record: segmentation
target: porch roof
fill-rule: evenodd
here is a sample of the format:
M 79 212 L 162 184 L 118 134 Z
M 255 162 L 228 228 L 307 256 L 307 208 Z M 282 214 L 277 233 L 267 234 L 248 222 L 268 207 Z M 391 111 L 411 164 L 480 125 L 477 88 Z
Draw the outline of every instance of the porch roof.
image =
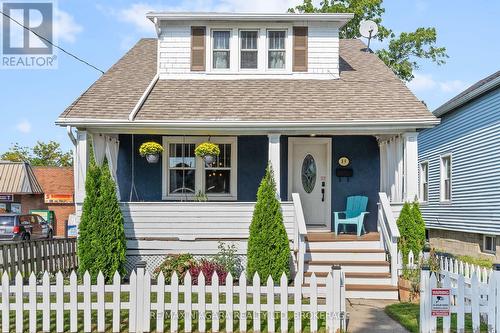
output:
M 199 121 L 262 122 L 283 121 L 292 123 L 325 122 L 351 123 L 362 122 L 414 122 L 417 128 L 419 123 L 433 123 L 437 120 L 427 109 L 375 54 L 364 52 L 365 45 L 359 40 L 340 40 L 340 79 L 324 80 L 259 79 L 221 80 L 158 80 L 138 111 L 133 121 L 128 120 L 129 115 L 156 74 L 156 39 L 142 39 L 117 63 L 96 82 L 60 116 L 57 123 L 75 125 L 93 121 L 139 124 L 146 122 L 182 122 Z

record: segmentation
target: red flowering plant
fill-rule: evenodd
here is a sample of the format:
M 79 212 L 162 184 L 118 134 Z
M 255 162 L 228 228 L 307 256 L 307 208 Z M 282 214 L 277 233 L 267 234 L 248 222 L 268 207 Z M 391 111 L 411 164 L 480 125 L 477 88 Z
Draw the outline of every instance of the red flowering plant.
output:
M 216 273 L 219 279 L 219 284 L 224 286 L 226 279 L 228 273 L 226 269 L 221 265 L 215 262 L 206 259 L 202 259 L 196 264 L 191 266 L 189 270 L 190 274 L 192 278 L 192 285 L 198 285 L 198 279 L 201 271 L 205 278 L 205 285 L 211 285 L 212 279 L 214 272 Z

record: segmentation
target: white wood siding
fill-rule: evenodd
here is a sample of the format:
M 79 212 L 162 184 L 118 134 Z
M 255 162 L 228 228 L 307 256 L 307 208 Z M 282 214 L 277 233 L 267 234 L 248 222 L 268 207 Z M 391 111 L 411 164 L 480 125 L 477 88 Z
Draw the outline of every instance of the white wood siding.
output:
M 121 206 L 125 222 L 125 232 L 127 239 L 127 254 L 132 255 L 148 255 L 187 252 L 197 255 L 216 254 L 219 240 L 235 244 L 239 254 L 246 254 L 246 246 L 255 203 L 237 202 L 208 202 L 204 203 L 190 202 L 149 202 L 147 203 L 122 203 Z M 293 202 L 283 202 L 282 207 L 285 227 L 290 241 L 293 237 L 294 215 Z
M 500 89 L 489 93 L 453 112 L 444 116 L 440 125 L 432 129 L 423 131 L 419 136 L 419 161 L 429 161 L 429 201 L 421 205 L 423 216 L 429 228 L 445 229 L 477 233 L 500 234 L 500 98 Z M 440 160 L 442 155 L 451 154 L 452 158 L 451 193 L 451 201 L 447 203 L 440 202 Z
M 308 26 L 308 73 L 294 73 L 291 77 L 292 69 L 292 25 L 288 23 L 261 22 L 253 24 L 245 23 L 230 25 L 223 22 L 219 23 L 215 22 L 208 24 L 204 22 L 182 22 L 176 23 L 172 22 L 167 25 L 162 26 L 158 44 L 158 69 L 161 79 L 176 78 L 189 78 L 222 79 L 235 78 L 229 73 L 241 78 L 250 78 L 259 75 L 268 78 L 281 77 L 285 78 L 306 77 L 315 77 L 308 74 L 324 74 L 320 78 L 339 78 L 339 41 L 337 24 L 330 22 L 301 22 L 294 25 L 301 26 Z M 210 36 L 211 28 L 224 27 L 233 30 L 233 37 L 231 41 L 231 70 L 219 74 L 213 73 L 207 75 L 202 72 L 190 72 L 191 50 L 191 26 L 207 26 L 206 53 L 206 70 L 210 73 L 211 59 L 211 40 Z M 288 29 L 287 54 L 287 71 L 273 71 L 267 70 L 267 44 L 266 33 L 267 29 Z M 260 29 L 259 50 L 259 68 L 254 71 L 244 70 L 239 70 L 239 40 L 238 33 L 239 29 Z
M 338 75 L 339 73 L 339 44 L 338 29 L 334 24 L 317 22 L 309 25 L 308 30 L 308 73 L 316 73 Z

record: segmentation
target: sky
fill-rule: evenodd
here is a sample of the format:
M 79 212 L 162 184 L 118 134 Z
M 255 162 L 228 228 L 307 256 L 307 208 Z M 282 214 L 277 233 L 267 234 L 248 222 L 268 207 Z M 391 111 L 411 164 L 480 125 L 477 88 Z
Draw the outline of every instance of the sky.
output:
M 475 82 L 500 69 L 500 44 L 497 39 L 500 32 L 500 0 L 477 0 L 473 2 L 462 0 L 384 0 L 385 11 L 382 22 L 396 33 L 413 31 L 419 27 L 436 27 L 438 35 L 438 46 L 446 46 L 449 57 L 445 65 L 437 66 L 429 62 L 421 61 L 419 70 L 414 73 L 415 77 L 408 85 L 415 95 L 426 103 L 431 111 Z M 114 0 L 91 1 L 58 0 L 55 15 L 55 39 L 59 45 L 101 69 L 108 70 L 139 38 L 156 36 L 152 23 L 145 19 L 145 12 L 152 10 L 193 11 L 228 11 L 283 12 L 296 5 L 302 0 L 178 0 L 158 1 L 152 0 L 136 1 Z M 58 116 L 96 80 L 100 77 L 101 73 L 59 52 L 57 69 L 43 70 L 10 70 L 0 69 L 0 116 L 0 153 L 6 151 L 14 142 L 26 146 L 33 146 L 39 140 L 43 141 L 54 140 L 61 143 L 64 149 L 71 149 L 71 143 L 64 128 L 57 127 L 54 123 Z M 376 42 L 371 44 L 373 49 L 384 47 L 382 43 Z

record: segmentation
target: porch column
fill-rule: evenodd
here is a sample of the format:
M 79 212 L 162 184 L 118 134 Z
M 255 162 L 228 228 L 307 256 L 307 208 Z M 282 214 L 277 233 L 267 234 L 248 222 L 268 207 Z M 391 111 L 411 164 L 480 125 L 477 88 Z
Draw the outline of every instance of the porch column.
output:
M 274 173 L 275 181 L 277 189 L 277 194 L 278 198 L 281 198 L 280 193 L 280 138 L 281 134 L 277 133 L 268 133 L 269 145 L 269 149 L 268 158 L 271 164 Z
M 79 204 L 83 203 L 85 196 L 85 183 L 88 166 L 89 159 L 88 152 L 88 146 L 87 131 L 78 130 L 77 134 L 75 150 L 74 171 L 75 199 L 75 203 Z
M 410 202 L 414 201 L 416 196 L 418 196 L 418 145 L 417 140 L 418 132 L 408 132 L 403 134 L 404 144 L 404 178 L 405 200 Z

